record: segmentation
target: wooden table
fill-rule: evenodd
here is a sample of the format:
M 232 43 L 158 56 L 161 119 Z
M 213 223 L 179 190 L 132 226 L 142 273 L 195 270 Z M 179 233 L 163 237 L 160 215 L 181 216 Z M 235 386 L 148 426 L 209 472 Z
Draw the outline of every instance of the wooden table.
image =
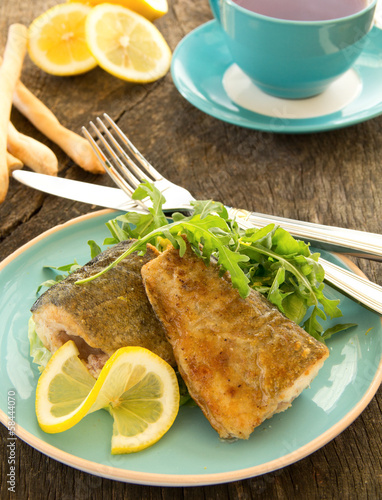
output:
M 134 85 L 118 80 L 98 68 L 82 76 L 63 78 L 45 75 L 27 57 L 21 77 L 25 84 L 51 108 L 63 124 L 77 132 L 92 119 L 107 111 L 129 135 L 138 148 L 168 177 L 192 191 L 198 199 L 212 198 L 230 205 L 282 216 L 380 233 L 382 229 L 380 215 L 382 211 L 382 117 L 336 131 L 304 135 L 273 134 L 241 128 L 212 118 L 192 106 L 177 92 L 170 75 L 152 84 Z M 306 458 L 281 470 L 247 480 L 213 486 L 175 489 L 134 485 L 101 478 L 73 469 L 47 457 L 20 440 L 17 445 L 17 465 L 18 469 L 17 498 L 71 498 L 186 499 L 317 498 L 376 499 L 382 496 L 382 438 L 381 434 L 382 394 L 380 389 L 364 412 L 345 431 L 324 447 Z M 7 199 L 0 207 L 0 261 L 46 229 L 99 208 L 42 194 L 11 180 Z M 156 23 L 173 50 L 187 33 L 212 17 L 207 0 L 171 0 L 168 14 Z M 16 111 L 12 111 L 12 120 L 19 130 L 49 145 L 59 157 L 60 176 L 100 184 L 112 185 L 109 177 L 85 173 Z M 28 24 L 55 1 L 3 0 L 0 5 L 0 47 L 4 46 L 8 26 L 15 21 Z M 382 285 L 382 265 L 362 259 L 358 264 L 370 279 Z M 7 431 L 0 425 L 2 439 L 1 468 L 1 498 L 7 498 L 6 478 L 7 470 L 5 448 Z

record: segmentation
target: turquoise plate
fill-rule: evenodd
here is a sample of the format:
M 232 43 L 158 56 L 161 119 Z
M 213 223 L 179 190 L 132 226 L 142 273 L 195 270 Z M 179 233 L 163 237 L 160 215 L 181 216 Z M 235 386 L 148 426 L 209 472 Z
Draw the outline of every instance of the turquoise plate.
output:
M 339 128 L 355 124 L 377 116 L 382 113 L 382 68 L 381 60 L 382 42 L 382 30 L 375 26 L 370 33 L 368 44 L 356 63 L 354 69 L 360 80 L 360 90 L 357 96 L 340 110 L 323 116 L 299 119 L 293 119 L 285 117 L 281 106 L 281 115 L 277 118 L 254 112 L 239 106 L 229 98 L 223 86 L 223 77 L 228 68 L 234 63 L 224 43 L 222 31 L 217 22 L 213 20 L 197 28 L 181 40 L 173 54 L 171 70 L 173 80 L 175 85 L 183 97 L 200 110 L 219 119 L 239 126 L 271 132 L 286 133 L 304 133 L 322 131 Z
M 330 356 L 309 388 L 304 391 L 287 411 L 276 415 L 255 430 L 248 441 L 229 443 L 221 442 L 198 407 L 183 407 L 170 431 L 155 445 L 136 454 L 116 456 L 110 454 L 112 422 L 108 413 L 102 410 L 88 416 L 71 429 L 60 434 L 46 434 L 38 426 L 34 409 L 35 390 L 39 373 L 30 360 L 27 333 L 27 323 L 30 316 L 29 310 L 36 298 L 36 287 L 51 276 L 51 271 L 42 269 L 44 265 L 62 265 L 76 259 L 82 264 L 89 260 L 90 255 L 87 240 L 93 239 L 100 244 L 109 233 L 104 223 L 114 216 L 115 212 L 105 210 L 78 218 L 48 231 L 21 248 L 0 264 L 1 299 L 0 322 L 1 361 L 0 366 L 1 392 L 0 419 L 7 427 L 8 423 L 7 393 L 16 392 L 16 419 L 18 436 L 37 450 L 72 467 L 103 477 L 139 484 L 181 486 L 214 484 L 243 479 L 281 468 L 306 456 L 324 445 L 349 425 L 364 409 L 376 392 L 382 379 L 382 338 L 380 317 L 347 299 L 341 296 L 344 321 L 357 323 L 358 327 L 338 335 L 329 342 Z M 338 264 L 338 259 L 331 254 L 324 255 Z M 329 289 L 330 296 L 336 297 L 340 295 Z

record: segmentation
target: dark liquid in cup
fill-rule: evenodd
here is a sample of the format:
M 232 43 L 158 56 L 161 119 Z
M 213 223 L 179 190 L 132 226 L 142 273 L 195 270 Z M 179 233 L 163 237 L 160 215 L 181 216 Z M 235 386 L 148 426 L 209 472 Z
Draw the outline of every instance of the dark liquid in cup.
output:
M 368 4 L 369 0 L 234 0 L 235 3 L 248 10 L 267 16 L 275 18 L 300 21 L 315 21 L 335 19 L 345 17 L 351 15 L 364 9 Z

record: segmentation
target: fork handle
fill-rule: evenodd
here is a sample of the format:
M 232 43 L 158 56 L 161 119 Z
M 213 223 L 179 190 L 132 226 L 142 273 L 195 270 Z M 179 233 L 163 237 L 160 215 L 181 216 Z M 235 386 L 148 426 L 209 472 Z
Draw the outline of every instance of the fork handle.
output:
M 257 227 L 263 227 L 272 223 L 278 223 L 286 230 L 296 237 L 310 243 L 316 247 L 331 251 L 338 252 L 356 257 L 366 258 L 371 260 L 382 261 L 382 235 L 367 232 L 344 228 L 329 226 L 274 216 L 269 216 L 254 212 L 249 212 L 241 209 L 229 208 L 228 210 L 230 217 L 239 220 L 245 221 Z
M 382 315 L 382 287 L 352 272 L 337 266 L 326 260 L 320 258 L 319 262 L 325 270 L 325 282 L 329 283 L 331 286 L 347 296 L 357 301 L 369 309 Z

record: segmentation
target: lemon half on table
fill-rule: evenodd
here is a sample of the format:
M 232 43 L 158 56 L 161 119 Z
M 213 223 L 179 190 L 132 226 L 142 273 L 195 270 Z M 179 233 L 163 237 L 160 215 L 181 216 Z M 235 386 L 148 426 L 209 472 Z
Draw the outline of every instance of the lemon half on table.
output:
M 79 3 L 64 3 L 53 7 L 35 19 L 30 26 L 28 32 L 28 52 L 33 62 L 47 73 L 59 76 L 65 76 L 74 75 L 86 72 L 97 66 L 97 62 L 90 52 L 86 41 L 85 30 L 85 20 L 91 10 L 90 6 Z
M 171 366 L 158 356 L 145 348 L 137 347 L 125 347 L 116 351 L 106 363 L 97 380 L 91 376 L 79 358 L 79 353 L 74 341 L 68 341 L 54 353 L 39 379 L 36 391 L 36 413 L 39 425 L 45 432 L 52 433 L 62 432 L 72 427 L 88 414 L 102 408 L 107 409 L 114 418 L 111 454 L 116 454 L 137 452 L 154 444 L 168 431 L 175 419 L 179 408 L 179 388 L 176 375 Z
M 105 3 L 93 7 L 86 20 L 86 39 L 90 50 L 100 66 L 106 71 L 121 79 L 138 83 L 146 83 L 154 81 L 162 77 L 168 72 L 171 62 L 171 50 L 160 32 L 152 23 L 142 16 L 122 6 Z

